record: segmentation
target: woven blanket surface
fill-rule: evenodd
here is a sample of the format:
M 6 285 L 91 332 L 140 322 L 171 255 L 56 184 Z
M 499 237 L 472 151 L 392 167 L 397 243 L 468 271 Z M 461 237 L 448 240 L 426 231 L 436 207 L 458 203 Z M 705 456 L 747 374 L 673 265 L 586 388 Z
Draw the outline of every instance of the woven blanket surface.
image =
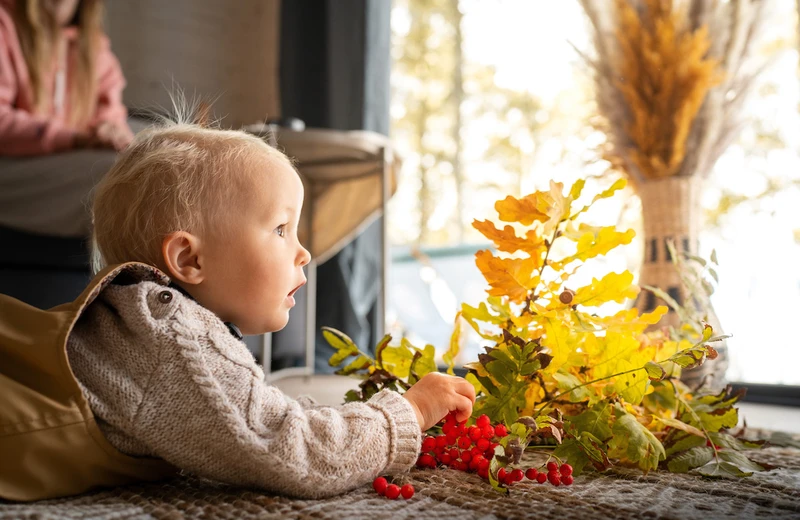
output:
M 415 485 L 416 494 L 412 499 L 391 501 L 379 496 L 367 485 L 340 496 L 322 500 L 298 500 L 230 486 L 187 476 L 160 483 L 128 486 L 67 498 L 28 504 L 0 503 L 0 519 L 103 519 L 126 520 L 196 518 L 212 519 L 291 518 L 346 518 L 375 520 L 385 518 L 451 518 L 468 519 L 525 518 L 571 520 L 602 519 L 699 519 L 734 518 L 800 519 L 800 443 L 795 436 L 773 435 L 773 445 L 749 454 L 753 460 L 777 466 L 772 470 L 737 479 L 706 479 L 694 474 L 672 474 L 662 471 L 646 474 L 634 469 L 616 467 L 604 473 L 586 472 L 577 478 L 572 486 L 557 487 L 525 481 L 516 484 L 507 496 L 500 495 L 476 475 L 447 469 L 415 470 L 397 480 Z

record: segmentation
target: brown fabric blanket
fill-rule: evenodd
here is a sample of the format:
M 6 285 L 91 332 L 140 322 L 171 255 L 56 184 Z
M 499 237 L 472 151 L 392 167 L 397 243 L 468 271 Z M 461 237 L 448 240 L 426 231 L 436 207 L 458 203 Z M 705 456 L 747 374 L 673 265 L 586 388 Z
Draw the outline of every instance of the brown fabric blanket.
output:
M 524 481 L 515 485 L 508 496 L 501 496 L 476 475 L 450 470 L 415 470 L 397 481 L 413 483 L 417 493 L 412 499 L 391 501 L 377 495 L 369 485 L 327 500 L 297 500 L 229 486 L 186 476 L 162 483 L 123 487 L 74 497 L 29 504 L 0 503 L 0 519 L 113 519 L 126 520 L 195 518 L 214 519 L 285 518 L 346 518 L 375 520 L 385 518 L 451 518 L 468 519 L 527 518 L 569 520 L 604 519 L 704 519 L 733 518 L 800 519 L 800 440 L 795 436 L 760 433 L 759 438 L 771 437 L 772 446 L 749 453 L 753 460 L 778 466 L 772 470 L 741 479 L 707 479 L 691 474 L 672 474 L 660 471 L 643 475 L 640 471 L 617 467 L 605 473 L 587 472 L 576 479 L 573 485 L 556 487 Z

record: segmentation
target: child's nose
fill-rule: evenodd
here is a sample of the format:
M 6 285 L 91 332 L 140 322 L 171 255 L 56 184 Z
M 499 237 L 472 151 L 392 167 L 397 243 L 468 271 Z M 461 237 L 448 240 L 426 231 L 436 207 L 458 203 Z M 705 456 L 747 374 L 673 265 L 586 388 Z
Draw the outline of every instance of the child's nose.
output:
M 307 249 L 300 245 L 300 250 L 298 256 L 298 265 L 302 267 L 306 265 L 310 262 L 311 257 L 310 253 Z

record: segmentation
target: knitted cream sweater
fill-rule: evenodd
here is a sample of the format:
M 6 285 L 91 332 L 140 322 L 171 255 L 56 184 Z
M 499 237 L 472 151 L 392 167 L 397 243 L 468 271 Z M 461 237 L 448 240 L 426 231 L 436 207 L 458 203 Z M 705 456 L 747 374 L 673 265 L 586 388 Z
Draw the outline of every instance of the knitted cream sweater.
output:
M 217 316 L 177 291 L 149 281 L 130 285 L 110 285 L 89 307 L 74 328 L 67 345 L 70 364 L 107 439 L 119 450 L 131 456 L 156 456 L 194 474 L 234 484 L 255 487 L 291 496 L 315 498 L 341 493 L 373 480 L 377 475 L 406 471 L 415 461 L 420 445 L 420 429 L 412 406 L 396 392 L 383 391 L 365 403 L 352 403 L 337 407 L 322 407 L 308 398 L 292 399 L 264 382 L 264 374 L 244 344 L 234 338 Z

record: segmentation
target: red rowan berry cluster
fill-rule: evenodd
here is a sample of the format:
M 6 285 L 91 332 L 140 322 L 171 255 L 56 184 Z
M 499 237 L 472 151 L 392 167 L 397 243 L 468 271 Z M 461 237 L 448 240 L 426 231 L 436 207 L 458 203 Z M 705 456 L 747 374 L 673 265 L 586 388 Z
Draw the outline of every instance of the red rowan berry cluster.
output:
M 537 482 L 541 484 L 548 482 L 554 486 L 569 485 L 573 484 L 573 477 L 572 475 L 573 469 L 571 465 L 564 463 L 559 466 L 556 462 L 551 461 L 546 464 L 547 471 L 542 471 L 536 468 L 528 468 L 524 474 L 527 479 Z M 505 482 L 517 471 L 521 472 L 521 470 L 513 470 L 505 475 L 501 478 L 501 472 L 503 472 L 503 467 L 498 473 L 498 479 L 507 486 L 516 481 L 523 480 L 520 474 L 516 474 L 514 479 L 509 482 Z
M 437 436 L 427 436 L 423 439 L 421 453 L 416 463 L 417 467 L 434 469 L 438 466 L 446 466 L 452 469 L 475 472 L 484 479 L 488 480 L 490 465 L 500 438 L 505 437 L 508 433 L 506 426 L 502 424 L 492 425 L 488 416 L 480 415 L 473 426 L 466 427 L 466 422 L 458 423 L 452 413 L 446 417 L 442 426 L 442 434 Z M 551 461 L 546 464 L 547 471 L 531 468 L 524 472 L 518 468 L 511 469 L 499 468 L 496 479 L 507 487 L 526 478 L 539 483 L 549 482 L 555 486 L 573 484 L 572 467 L 568 464 L 564 463 L 559 466 L 556 462 Z
M 473 471 L 483 478 L 488 479 L 489 466 L 499 439 L 507 435 L 507 430 L 504 424 L 492 425 L 488 416 L 482 415 L 477 419 L 474 425 L 467 427 L 465 422 L 458 423 L 452 413 L 445 418 L 442 428 L 442 434 L 437 436 L 427 436 L 423 439 L 421 453 L 417 461 L 417 466 L 421 468 L 435 468 L 439 465 L 462 471 Z
M 415 492 L 413 485 L 407 484 L 400 486 L 393 483 L 389 483 L 385 477 L 377 477 L 373 482 L 373 489 L 380 495 L 384 496 L 389 499 L 393 500 L 398 499 L 401 495 L 404 499 L 408 499 L 412 498 Z

